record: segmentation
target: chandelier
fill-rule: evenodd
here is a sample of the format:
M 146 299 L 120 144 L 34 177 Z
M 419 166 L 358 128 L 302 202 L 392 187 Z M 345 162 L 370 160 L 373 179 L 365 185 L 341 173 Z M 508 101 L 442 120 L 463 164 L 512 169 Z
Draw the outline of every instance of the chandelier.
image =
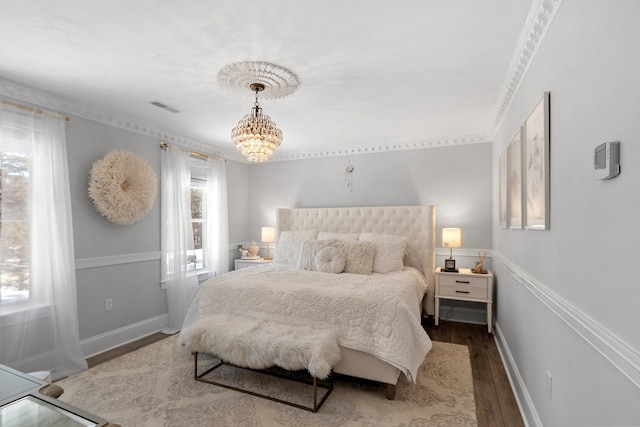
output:
M 234 144 L 246 159 L 251 162 L 263 162 L 268 160 L 282 142 L 282 132 L 270 118 L 270 117 L 264 114 L 258 100 L 259 93 L 265 89 L 265 85 L 261 83 L 251 83 L 249 87 L 253 91 L 255 91 L 255 102 L 251 112 L 240 121 L 237 126 L 232 129 L 231 137 Z

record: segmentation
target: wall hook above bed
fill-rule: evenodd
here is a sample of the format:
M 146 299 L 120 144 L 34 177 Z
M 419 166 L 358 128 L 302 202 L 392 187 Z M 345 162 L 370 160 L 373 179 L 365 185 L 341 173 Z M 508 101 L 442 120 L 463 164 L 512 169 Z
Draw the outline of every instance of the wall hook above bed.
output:
M 352 175 L 355 169 L 354 166 L 352 166 L 350 162 L 349 163 L 345 169 L 345 181 L 350 192 L 352 192 L 353 188 L 353 175 Z

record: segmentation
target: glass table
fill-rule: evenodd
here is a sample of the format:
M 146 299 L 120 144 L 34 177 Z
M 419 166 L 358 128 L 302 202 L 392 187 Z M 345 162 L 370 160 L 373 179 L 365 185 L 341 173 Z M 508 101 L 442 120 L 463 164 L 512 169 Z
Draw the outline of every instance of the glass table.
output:
M 108 426 L 108 421 L 67 404 L 56 399 L 39 393 L 42 388 L 46 387 L 48 383 L 3 365 L 0 365 L 0 427 L 99 427 Z

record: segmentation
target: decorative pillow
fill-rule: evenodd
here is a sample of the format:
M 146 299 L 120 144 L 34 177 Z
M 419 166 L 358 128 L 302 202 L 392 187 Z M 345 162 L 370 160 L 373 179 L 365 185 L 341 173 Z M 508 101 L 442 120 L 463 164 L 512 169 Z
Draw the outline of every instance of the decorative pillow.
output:
M 384 234 L 366 233 L 360 234 L 360 240 L 371 242 L 375 245 L 376 250 L 373 265 L 373 272 L 385 274 L 391 272 L 403 270 L 404 265 L 403 261 L 407 245 L 407 237 Z
M 361 235 L 357 234 L 339 233 L 319 232 L 316 240 L 326 240 L 333 239 L 351 241 L 358 241 Z
M 322 272 L 336 274 L 340 273 L 344 270 L 346 259 L 343 252 L 338 247 L 329 246 L 319 250 L 315 258 L 315 269 Z
M 339 241 L 334 245 L 342 250 L 345 256 L 345 263 L 344 272 L 348 273 L 369 275 L 372 273 L 373 263 L 375 252 L 375 246 L 372 242 L 352 241 Z
M 273 262 L 286 264 L 297 265 L 298 257 L 302 244 L 306 240 L 311 239 L 315 239 L 318 233 L 317 230 L 305 230 L 301 231 L 281 231 L 276 248 L 276 253 Z
M 316 256 L 319 251 L 338 242 L 337 240 L 310 240 L 310 239 L 303 242 L 300 250 L 297 262 L 297 267 L 305 270 L 314 271 L 316 270 Z

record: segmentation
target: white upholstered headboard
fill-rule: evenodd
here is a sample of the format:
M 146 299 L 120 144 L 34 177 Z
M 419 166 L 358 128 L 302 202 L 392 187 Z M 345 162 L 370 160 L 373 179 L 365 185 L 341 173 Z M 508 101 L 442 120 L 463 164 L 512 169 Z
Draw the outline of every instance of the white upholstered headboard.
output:
M 276 216 L 276 235 L 278 240 L 281 231 L 290 230 L 294 231 L 315 229 L 321 232 L 346 233 L 377 233 L 408 236 L 407 253 L 404 260 L 405 265 L 416 268 L 423 272 L 429 285 L 429 292 L 425 301 L 424 308 L 428 315 L 434 315 L 435 232 L 435 205 L 428 206 L 396 206 L 374 207 L 318 208 L 296 208 L 292 209 L 284 208 L 277 209 Z

